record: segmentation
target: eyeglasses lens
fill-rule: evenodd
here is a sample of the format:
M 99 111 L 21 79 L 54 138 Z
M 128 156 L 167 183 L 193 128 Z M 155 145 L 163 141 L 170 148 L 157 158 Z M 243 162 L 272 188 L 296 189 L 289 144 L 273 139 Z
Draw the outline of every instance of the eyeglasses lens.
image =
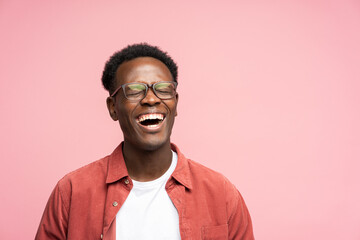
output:
M 140 99 L 141 99 L 144 97 L 146 90 L 146 85 L 136 83 L 134 84 L 127 84 L 124 88 L 125 96 L 129 99 L 135 100 Z
M 175 83 L 171 82 L 160 82 L 153 85 L 153 88 L 157 97 L 161 99 L 169 99 L 175 96 L 176 90 L 176 88 Z M 147 86 L 146 84 L 138 83 L 135 83 L 131 84 L 127 84 L 124 88 L 124 92 L 126 97 L 131 100 L 140 100 L 144 98 L 147 90 Z
M 154 88 L 157 96 L 162 99 L 169 99 L 175 96 L 175 84 L 171 82 L 159 82 L 154 85 Z

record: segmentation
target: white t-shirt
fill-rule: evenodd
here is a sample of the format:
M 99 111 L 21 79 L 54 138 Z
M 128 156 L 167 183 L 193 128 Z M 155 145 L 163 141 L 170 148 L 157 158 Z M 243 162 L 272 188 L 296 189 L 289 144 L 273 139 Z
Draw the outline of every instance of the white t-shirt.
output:
M 142 240 L 181 239 L 179 228 L 179 217 L 177 211 L 165 189 L 166 182 L 174 171 L 177 164 L 177 154 L 172 151 L 172 162 L 169 168 L 160 178 L 147 182 L 140 182 L 132 180 L 133 184 L 133 187 L 123 205 L 120 209 L 116 216 L 116 240 Z

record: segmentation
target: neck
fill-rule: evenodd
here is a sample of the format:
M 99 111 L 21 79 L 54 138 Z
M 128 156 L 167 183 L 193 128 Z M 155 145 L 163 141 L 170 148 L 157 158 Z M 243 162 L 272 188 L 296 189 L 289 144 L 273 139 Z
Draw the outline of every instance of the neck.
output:
M 172 157 L 171 147 L 169 142 L 158 148 L 154 150 L 147 150 L 141 149 L 132 144 L 128 142 L 124 141 L 123 150 L 123 154 L 125 162 L 129 175 L 133 180 L 140 181 L 150 181 L 158 178 L 164 174 L 168 169 L 171 165 Z

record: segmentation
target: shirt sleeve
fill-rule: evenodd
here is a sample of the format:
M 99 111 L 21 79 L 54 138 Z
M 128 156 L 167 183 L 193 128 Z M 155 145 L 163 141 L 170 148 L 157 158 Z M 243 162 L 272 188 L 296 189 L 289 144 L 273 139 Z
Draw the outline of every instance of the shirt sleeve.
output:
M 228 182 L 227 187 L 227 197 L 228 225 L 228 229 L 229 239 L 234 240 L 254 240 L 253 230 L 252 223 L 250 215 L 243 198 L 239 192 L 234 185 Z
M 69 201 L 65 201 L 64 194 L 61 190 L 60 183 L 58 183 L 51 194 L 43 214 L 37 233 L 34 240 L 62 240 L 67 238 L 68 216 L 69 210 L 68 212 L 69 206 L 68 208 Z

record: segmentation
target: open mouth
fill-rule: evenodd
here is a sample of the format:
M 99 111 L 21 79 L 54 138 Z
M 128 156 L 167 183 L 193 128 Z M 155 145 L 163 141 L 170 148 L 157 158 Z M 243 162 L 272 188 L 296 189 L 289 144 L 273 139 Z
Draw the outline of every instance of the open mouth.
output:
M 163 114 L 155 113 L 150 113 L 152 114 L 147 114 L 141 115 L 137 118 L 137 122 L 143 126 L 150 128 L 154 128 L 160 125 L 163 121 L 165 117 Z

